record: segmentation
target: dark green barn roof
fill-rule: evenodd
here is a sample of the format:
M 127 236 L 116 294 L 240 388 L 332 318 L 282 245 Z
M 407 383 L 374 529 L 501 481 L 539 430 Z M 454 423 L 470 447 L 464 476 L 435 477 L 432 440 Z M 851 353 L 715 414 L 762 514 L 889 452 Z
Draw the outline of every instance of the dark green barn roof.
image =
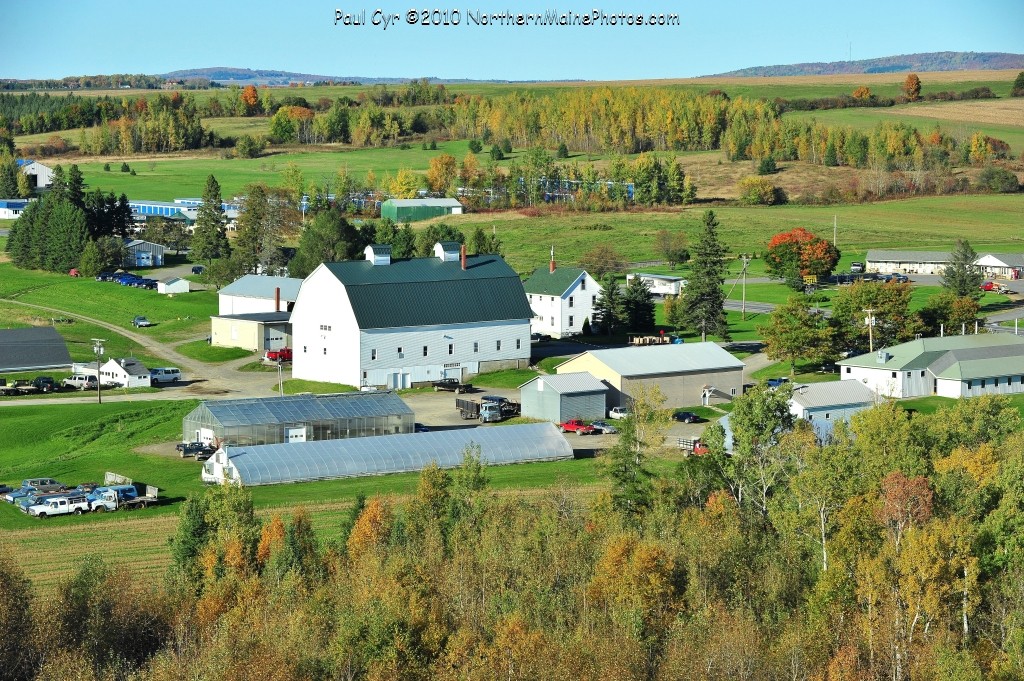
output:
M 359 326 L 363 329 L 487 322 L 505 320 L 527 320 L 533 316 L 520 279 L 501 257 L 496 255 L 467 256 L 467 269 L 463 270 L 459 261 L 444 262 L 434 257 L 392 261 L 389 265 L 374 265 L 368 261 L 349 261 L 324 265 L 345 287 Z
M 561 296 L 585 271 L 579 268 L 557 267 L 553 273 L 548 266 L 536 270 L 524 283 L 524 288 L 527 293 Z

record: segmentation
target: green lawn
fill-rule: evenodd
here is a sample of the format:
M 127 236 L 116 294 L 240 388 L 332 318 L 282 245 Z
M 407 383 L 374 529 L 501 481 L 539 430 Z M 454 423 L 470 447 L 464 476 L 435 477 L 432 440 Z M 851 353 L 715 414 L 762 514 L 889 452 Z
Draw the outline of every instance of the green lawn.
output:
M 159 342 L 170 342 L 208 333 L 210 316 L 217 313 L 217 291 L 197 291 L 184 295 L 169 297 L 150 290 L 121 286 L 113 282 L 99 282 L 89 278 L 76 278 L 54 273 L 19 269 L 8 263 L 0 263 L 0 299 L 6 298 L 81 314 L 106 321 L 132 331 L 131 321 L 137 315 L 144 315 L 153 323 L 152 327 L 137 329 L 138 333 L 150 336 Z M 49 317 L 50 313 L 39 311 L 38 315 Z M 160 272 L 156 270 L 136 270 L 140 272 Z
M 811 383 L 837 381 L 841 379 L 839 373 L 825 373 L 820 371 L 821 365 L 808 362 L 798 362 L 796 364 L 796 376 L 791 376 L 791 368 L 789 362 L 780 362 L 769 365 L 750 374 L 750 378 L 759 381 L 779 377 L 785 377 L 799 383 Z
M 254 355 L 253 352 L 240 348 L 223 347 L 211 345 L 204 339 L 178 344 L 175 349 L 182 354 L 193 359 L 208 363 L 220 363 Z
M 557 357 L 549 357 L 539 360 L 536 365 L 544 372 L 550 374 L 557 374 L 556 367 L 560 364 L 568 360 L 571 356 L 559 356 Z
M 931 414 L 935 412 L 940 408 L 949 407 L 955 404 L 957 401 L 951 398 L 936 396 L 923 397 L 896 401 L 896 404 L 908 410 L 912 409 L 925 414 Z M 1009 406 L 1016 408 L 1024 417 L 1024 394 L 1013 394 L 1011 395 L 1005 395 L 1009 402 Z
M 357 387 L 349 385 L 290 378 L 283 381 L 284 394 L 289 395 L 308 392 L 309 393 L 321 394 L 358 391 Z M 277 391 L 277 385 L 275 384 L 272 390 Z
M 538 372 L 528 369 L 508 369 L 504 370 L 479 374 L 472 380 L 472 384 L 476 387 L 485 388 L 491 388 L 512 389 L 516 388 L 539 375 Z

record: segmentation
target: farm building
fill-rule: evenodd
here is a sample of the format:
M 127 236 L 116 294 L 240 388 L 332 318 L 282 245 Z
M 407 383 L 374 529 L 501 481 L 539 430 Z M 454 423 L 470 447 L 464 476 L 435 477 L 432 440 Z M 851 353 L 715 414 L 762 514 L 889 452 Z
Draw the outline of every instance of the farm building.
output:
M 626 274 L 627 286 L 634 278 L 638 278 L 642 281 L 647 284 L 652 293 L 656 295 L 668 295 L 679 296 L 688 281 L 682 278 L 666 275 L 643 273 L 636 273 L 634 274 Z
M 293 377 L 362 386 L 402 388 L 447 377 L 464 379 L 482 372 L 527 367 L 530 359 L 530 308 L 520 279 L 499 255 L 466 256 L 458 243 L 440 242 L 434 246 L 434 257 L 391 260 L 388 247 L 367 246 L 364 260 L 320 264 L 304 281 L 291 316 L 294 339 Z
M 548 268 L 538 268 L 523 284 L 534 316 L 531 320 L 531 329 L 533 333 L 547 334 L 558 338 L 581 333 L 584 320 L 592 319 L 594 302 L 601 291 L 601 285 L 584 270 L 576 268 L 556 267 L 553 252 Z
M 252 313 L 290 311 L 296 300 L 303 280 L 294 278 L 248 274 L 236 280 L 219 291 L 219 315 L 235 315 Z
M 948 251 L 911 251 L 870 249 L 866 257 L 866 270 L 870 272 L 887 273 L 922 274 L 941 275 L 951 255 Z M 985 252 L 979 254 L 975 264 L 985 277 L 996 278 L 1018 279 L 1024 277 L 1024 255 L 1015 253 L 1005 253 Z
M 163 294 L 172 294 L 187 293 L 191 290 L 189 281 L 184 279 L 175 277 L 164 281 L 157 281 L 157 292 Z
M 855 380 L 843 380 L 795 385 L 793 395 L 790 401 L 790 411 L 795 417 L 808 420 L 820 439 L 825 440 L 832 432 L 833 424 L 839 420 L 848 421 L 852 415 L 860 411 L 875 406 L 876 394 L 862 382 Z
M 321 395 L 297 395 L 266 398 L 208 401 L 203 402 L 183 419 L 183 441 L 199 441 L 207 443 L 228 443 L 241 446 L 262 445 L 344 439 L 388 434 L 413 433 L 414 415 L 411 409 L 393 392 L 352 392 Z
M 292 331 L 289 312 L 259 312 L 230 315 L 211 316 L 211 345 L 223 347 L 236 347 L 256 352 L 279 349 L 290 346 L 292 341 Z
M 462 464 L 466 450 L 478 446 L 481 460 L 490 465 L 571 459 L 574 454 L 566 439 L 553 424 L 547 423 L 389 435 L 356 439 L 255 446 L 228 446 L 219 450 L 204 465 L 201 475 L 204 482 L 220 484 L 226 482 L 249 486 L 333 479 L 418 471 L 434 461 L 442 468 L 455 468 Z
M 130 240 L 125 245 L 125 267 L 158 267 L 163 266 L 165 249 L 163 245 L 141 240 Z
M 0 199 L 0 219 L 17 219 L 28 205 L 29 201 L 25 199 Z
M 148 217 L 161 217 L 171 219 L 184 217 L 182 212 L 185 207 L 177 203 L 156 201 L 129 200 L 128 204 L 134 216 L 140 218 L 144 221 Z
M 593 350 L 571 358 L 557 367 L 558 375 L 576 372 L 588 372 L 609 386 L 607 406 L 627 406 L 633 389 L 638 385 L 659 386 L 666 399 L 665 407 L 689 406 L 729 400 L 742 392 L 744 364 L 714 342 L 673 344 Z
M 457 215 L 463 213 L 463 206 L 457 199 L 447 198 L 440 199 L 432 198 L 424 198 L 420 199 L 388 199 L 381 204 L 381 218 L 389 218 L 396 223 L 402 223 L 418 221 L 446 215 Z
M 65 340 L 53 327 L 27 327 L 29 328 L 0 329 L 0 372 L 16 372 L 71 367 L 72 361 Z
M 18 159 L 17 163 L 22 173 L 28 177 L 30 187 L 37 190 L 46 189 L 52 185 L 53 179 L 53 169 L 39 162 L 28 159 Z
M 953 398 L 978 396 L 984 394 L 1010 394 L 1024 392 L 1024 337 L 1002 333 L 924 338 L 880 349 L 876 352 L 838 361 L 842 378 L 860 381 L 881 397 L 903 398 L 936 395 Z
M 605 418 L 608 387 L 589 373 L 580 372 L 564 374 L 539 376 L 520 386 L 522 415 L 528 417 L 560 423 L 572 418 L 580 418 L 588 421 Z
M 113 384 L 124 388 L 147 387 L 151 386 L 149 369 L 138 360 L 132 357 L 117 359 L 111 358 L 100 367 L 100 383 L 105 384 Z M 95 370 L 90 371 L 82 371 L 95 376 Z

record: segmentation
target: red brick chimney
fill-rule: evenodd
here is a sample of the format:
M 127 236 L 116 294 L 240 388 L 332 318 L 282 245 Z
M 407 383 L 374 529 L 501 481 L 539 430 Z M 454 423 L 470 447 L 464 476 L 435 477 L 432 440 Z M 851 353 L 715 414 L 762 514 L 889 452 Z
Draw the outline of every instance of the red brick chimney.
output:
M 278 312 L 280 311 L 280 287 L 275 287 L 275 311 Z
M 463 243 L 460 248 L 461 269 L 465 271 L 467 269 L 466 256 L 466 247 Z
M 555 273 L 556 265 L 554 257 L 554 250 L 552 245 L 551 249 L 551 253 L 549 267 L 549 273 Z

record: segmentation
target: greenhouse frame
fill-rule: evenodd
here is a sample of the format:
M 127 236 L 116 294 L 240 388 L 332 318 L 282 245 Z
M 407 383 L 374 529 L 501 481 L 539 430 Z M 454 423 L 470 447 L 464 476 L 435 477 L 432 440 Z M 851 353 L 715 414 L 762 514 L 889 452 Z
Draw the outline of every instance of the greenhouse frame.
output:
M 573 459 L 573 450 L 566 439 L 552 423 L 518 425 L 482 427 L 353 439 L 243 447 L 226 445 L 205 463 L 201 474 L 204 482 L 222 484 L 226 482 L 250 486 L 323 480 L 417 471 L 434 462 L 443 469 L 460 466 L 468 449 L 478 446 L 481 460 L 489 465 Z
M 226 444 L 245 446 L 283 443 L 287 444 L 414 432 L 414 412 L 395 393 L 388 391 L 368 391 L 317 395 L 307 394 L 267 398 L 205 401 L 183 418 L 182 435 L 183 442 L 202 442 L 219 446 Z

